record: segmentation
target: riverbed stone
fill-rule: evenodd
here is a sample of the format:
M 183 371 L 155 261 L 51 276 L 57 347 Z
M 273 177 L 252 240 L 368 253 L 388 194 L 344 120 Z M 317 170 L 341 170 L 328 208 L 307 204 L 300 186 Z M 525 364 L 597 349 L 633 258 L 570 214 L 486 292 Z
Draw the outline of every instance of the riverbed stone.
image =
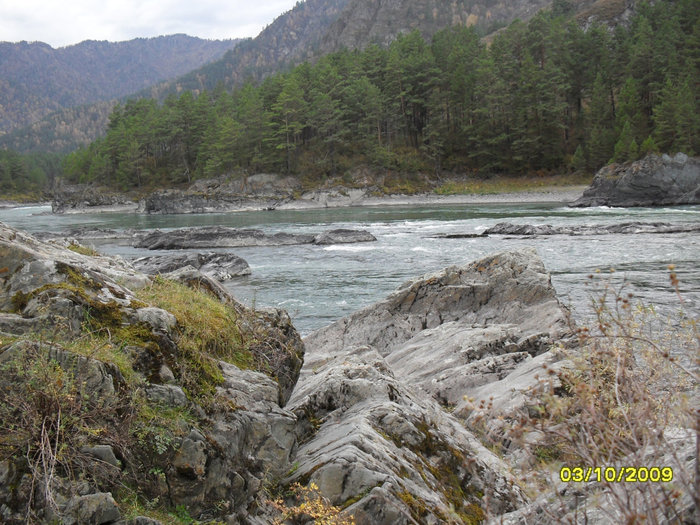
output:
M 108 524 L 117 521 L 121 518 L 121 513 L 111 493 L 95 493 L 82 496 L 76 496 L 69 501 L 63 513 L 62 522 L 66 525 L 81 525 L 85 524 L 96 525 Z
M 319 245 L 325 245 L 349 243 L 372 242 L 378 240 L 371 233 L 365 230 L 337 229 L 333 229 L 314 236 L 313 243 Z

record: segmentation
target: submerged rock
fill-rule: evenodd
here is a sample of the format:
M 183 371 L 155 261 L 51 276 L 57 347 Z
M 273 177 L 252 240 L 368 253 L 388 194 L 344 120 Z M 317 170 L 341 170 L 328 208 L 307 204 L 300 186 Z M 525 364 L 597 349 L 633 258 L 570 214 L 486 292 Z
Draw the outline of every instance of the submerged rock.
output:
M 609 225 L 574 225 L 570 226 L 532 225 L 527 224 L 523 225 L 504 222 L 487 229 L 483 233 L 483 235 L 509 235 L 532 236 L 571 235 L 595 235 L 618 234 L 664 234 L 677 233 L 700 232 L 700 223 L 684 223 L 642 222 L 636 221 Z
M 621 164 L 612 164 L 599 170 L 590 186 L 579 199 L 569 205 L 573 207 L 600 206 L 619 206 L 623 207 L 700 204 L 700 159 L 679 153 L 672 157 L 665 155 L 649 155 L 642 160 Z

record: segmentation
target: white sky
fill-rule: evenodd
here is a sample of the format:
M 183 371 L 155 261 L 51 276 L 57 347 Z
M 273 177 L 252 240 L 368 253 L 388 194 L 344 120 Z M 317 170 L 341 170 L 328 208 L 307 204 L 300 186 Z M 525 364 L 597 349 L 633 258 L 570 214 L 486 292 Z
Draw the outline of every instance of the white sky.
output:
M 0 0 L 0 41 L 40 41 L 58 47 L 74 44 L 90 39 L 95 40 L 122 41 L 140 37 L 149 37 L 179 33 L 210 39 L 222 39 L 254 37 L 277 17 L 294 6 L 298 0 Z

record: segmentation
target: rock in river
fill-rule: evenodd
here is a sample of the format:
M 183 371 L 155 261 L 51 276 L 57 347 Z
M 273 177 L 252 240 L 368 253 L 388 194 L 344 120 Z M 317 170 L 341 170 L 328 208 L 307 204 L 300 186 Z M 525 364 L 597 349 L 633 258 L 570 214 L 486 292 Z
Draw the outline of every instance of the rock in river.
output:
M 650 206 L 696 204 L 700 203 L 700 158 L 679 153 L 672 157 L 665 155 L 649 155 L 641 160 L 623 164 L 612 164 L 599 170 L 590 186 L 581 197 L 570 205 L 574 207 L 599 206 Z
M 279 232 L 270 234 L 257 229 L 241 229 L 218 226 L 195 228 L 183 228 L 164 232 L 157 230 L 145 236 L 136 243 L 136 247 L 154 250 L 159 249 L 186 249 L 219 248 L 253 246 L 274 246 L 304 244 L 325 244 L 376 241 L 374 237 L 366 231 L 342 230 L 335 230 L 320 234 L 298 234 Z
M 677 233 L 700 232 L 700 223 L 683 223 L 643 222 L 636 221 L 606 225 L 578 225 L 556 226 L 545 224 L 538 224 L 534 225 L 526 224 L 499 223 L 485 230 L 482 235 L 507 235 L 532 236 L 573 235 L 641 234 L 666 234 Z
M 372 234 L 364 230 L 336 229 L 319 234 L 315 237 L 313 243 L 320 245 L 327 245 L 347 243 L 372 242 L 377 240 Z
M 169 273 L 185 267 L 190 266 L 219 281 L 224 281 L 239 276 L 248 275 L 252 272 L 247 262 L 234 254 L 209 252 L 203 253 L 196 253 L 189 252 L 180 254 L 151 256 L 139 258 L 131 262 L 135 268 L 145 273 L 152 275 Z

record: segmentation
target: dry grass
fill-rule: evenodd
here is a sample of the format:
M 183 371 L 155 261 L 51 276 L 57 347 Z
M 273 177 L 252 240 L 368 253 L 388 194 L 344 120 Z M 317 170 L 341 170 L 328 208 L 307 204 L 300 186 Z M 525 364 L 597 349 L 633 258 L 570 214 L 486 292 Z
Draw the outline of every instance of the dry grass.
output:
M 700 436 L 700 412 L 698 408 L 700 341 L 697 320 L 681 311 L 671 318 L 660 315 L 651 307 L 633 303 L 633 298 L 625 293 L 624 285 L 616 289 L 606 280 L 593 295 L 597 321 L 593 327 L 579 329 L 580 349 L 567 353 L 571 365 L 558 371 L 548 370 L 550 381 L 543 381 L 536 403 L 514 428 L 510 436 L 532 454 L 531 468 L 539 468 L 539 474 L 527 473 L 528 479 L 558 478 L 561 466 L 582 467 L 593 484 L 575 483 L 589 496 L 595 492 L 607 503 L 594 512 L 605 512 L 608 519 L 622 523 L 668 523 L 689 519 L 689 508 L 698 507 L 700 490 L 694 467 L 678 452 L 684 444 L 674 437 L 681 435 Z M 610 467 L 662 468 L 673 467 L 673 483 L 627 482 L 627 475 L 621 480 L 598 479 L 595 469 Z M 544 509 L 550 523 L 571 523 L 572 513 L 561 512 L 564 501 Z M 584 496 L 581 507 L 574 510 L 587 520 L 592 509 Z M 677 278 L 671 266 L 671 283 L 678 292 Z M 560 385 L 553 394 L 553 384 Z M 533 442 L 533 434 L 541 437 Z
M 468 194 L 483 195 L 507 193 L 532 192 L 546 191 L 553 188 L 563 189 L 562 188 L 588 185 L 592 180 L 592 176 L 585 174 L 567 174 L 563 175 L 550 175 L 525 177 L 505 176 L 497 176 L 486 179 L 471 178 L 464 180 L 453 180 L 445 182 L 439 187 L 435 189 L 435 193 L 443 195 Z
M 177 282 L 156 278 L 152 286 L 144 288 L 137 293 L 138 299 L 164 309 L 173 314 L 177 320 L 175 339 L 179 352 L 176 374 L 189 395 L 201 401 L 212 396 L 216 387 L 223 379 L 216 360 L 232 363 L 242 369 L 252 368 L 254 364 L 253 355 L 247 348 L 238 325 L 238 315 L 232 306 L 223 303 L 208 293 L 196 290 Z

